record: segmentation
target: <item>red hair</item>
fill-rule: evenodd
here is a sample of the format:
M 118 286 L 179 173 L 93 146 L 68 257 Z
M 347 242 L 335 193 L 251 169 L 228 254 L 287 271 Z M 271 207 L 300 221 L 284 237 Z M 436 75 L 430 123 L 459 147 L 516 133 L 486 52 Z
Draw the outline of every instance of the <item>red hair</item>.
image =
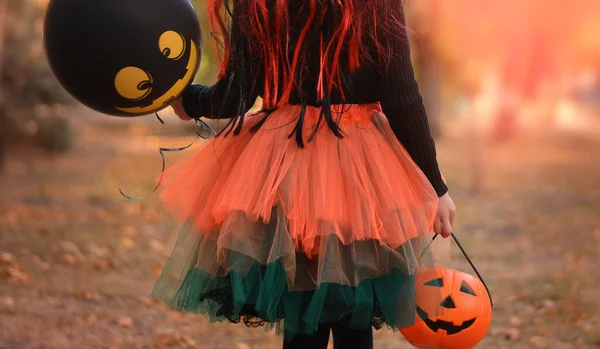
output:
M 243 14 L 234 19 L 251 46 L 251 52 L 260 56 L 264 78 L 263 101 L 266 108 L 280 106 L 288 101 L 296 83 L 295 78 L 304 65 L 300 57 L 305 39 L 314 28 L 318 28 L 323 22 L 326 13 L 331 10 L 335 19 L 335 30 L 326 36 L 320 33 L 320 63 L 318 94 L 321 99 L 335 88 L 341 89 L 342 64 L 345 64 L 350 72 L 355 71 L 367 60 L 376 60 L 380 63 L 387 63 L 391 55 L 391 48 L 386 42 L 392 33 L 397 36 L 398 28 L 402 26 L 402 20 L 396 16 L 399 12 L 397 7 L 402 5 L 400 0 L 235 0 L 233 6 L 230 0 L 207 0 L 210 17 L 214 32 L 223 37 L 223 45 L 217 45 L 221 67 L 221 75 L 226 71 L 229 60 L 230 44 L 230 29 L 228 24 L 232 19 L 236 4 L 243 3 L 244 9 Z M 288 48 L 290 23 L 289 1 L 299 1 L 307 15 L 300 34 L 292 51 Z M 344 62 L 340 62 L 342 49 L 346 53 Z M 377 57 L 372 57 L 375 51 Z

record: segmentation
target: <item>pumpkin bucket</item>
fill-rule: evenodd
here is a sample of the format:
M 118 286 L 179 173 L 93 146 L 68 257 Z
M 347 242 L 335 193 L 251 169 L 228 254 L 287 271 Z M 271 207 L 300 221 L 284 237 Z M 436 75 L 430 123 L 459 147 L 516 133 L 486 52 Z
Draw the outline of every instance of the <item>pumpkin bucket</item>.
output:
M 485 283 L 454 234 L 451 235 L 473 268 L 477 276 L 451 269 L 436 267 L 429 268 L 416 275 L 416 284 L 417 304 L 415 322 L 412 326 L 400 329 L 403 336 L 415 347 L 425 349 L 469 349 L 474 347 L 487 335 L 492 319 L 492 299 Z M 441 296 L 441 301 L 436 307 L 433 302 L 418 301 L 429 299 Z

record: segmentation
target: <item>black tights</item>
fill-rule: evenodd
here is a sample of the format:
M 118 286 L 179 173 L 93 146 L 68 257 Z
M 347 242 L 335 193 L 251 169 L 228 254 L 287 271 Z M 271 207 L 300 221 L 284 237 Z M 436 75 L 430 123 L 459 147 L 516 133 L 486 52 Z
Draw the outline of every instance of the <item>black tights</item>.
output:
M 332 324 L 321 324 L 317 332 L 310 336 L 298 334 L 289 342 L 284 339 L 283 349 L 327 349 L 331 332 L 333 333 L 334 349 L 373 349 L 373 329 L 370 327 L 364 330 L 357 330 L 349 329 L 344 322 Z

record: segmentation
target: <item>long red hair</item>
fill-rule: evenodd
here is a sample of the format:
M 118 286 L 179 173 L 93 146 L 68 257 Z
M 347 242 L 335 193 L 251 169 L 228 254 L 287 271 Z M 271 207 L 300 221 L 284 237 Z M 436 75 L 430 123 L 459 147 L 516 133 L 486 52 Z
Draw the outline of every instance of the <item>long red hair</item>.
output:
M 333 11 L 336 19 L 335 29 L 327 38 L 321 33 L 320 48 L 320 63 L 318 94 L 321 99 L 335 88 L 341 89 L 341 76 L 342 64 L 346 64 L 350 72 L 356 70 L 367 60 L 376 60 L 381 64 L 388 62 L 391 55 L 390 45 L 386 43 L 390 38 L 390 33 L 397 33 L 402 24 L 402 20 L 393 14 L 399 14 L 397 7 L 402 6 L 401 0 L 206 0 L 212 25 L 221 64 L 221 75 L 226 71 L 229 60 L 230 44 L 230 25 L 236 4 L 244 4 L 244 14 L 233 19 L 244 23 L 237 23 L 250 44 L 252 52 L 260 55 L 264 78 L 263 99 L 265 108 L 272 108 L 288 102 L 296 81 L 297 72 L 302 70 L 301 52 L 304 41 L 314 27 L 322 24 L 326 11 Z M 290 1 L 300 1 L 308 15 L 298 38 L 294 48 L 288 48 L 289 35 L 291 23 L 288 8 Z M 342 50 L 346 52 L 344 56 L 347 61 L 339 62 Z

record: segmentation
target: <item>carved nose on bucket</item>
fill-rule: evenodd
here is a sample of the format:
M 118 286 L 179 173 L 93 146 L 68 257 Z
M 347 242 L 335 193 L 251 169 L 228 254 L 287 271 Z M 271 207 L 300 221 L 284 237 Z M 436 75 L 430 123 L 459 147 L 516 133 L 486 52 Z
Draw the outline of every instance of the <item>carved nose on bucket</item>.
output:
M 451 297 L 449 296 L 444 299 L 444 300 L 441 304 L 442 307 L 452 309 L 456 308 L 455 304 Z

